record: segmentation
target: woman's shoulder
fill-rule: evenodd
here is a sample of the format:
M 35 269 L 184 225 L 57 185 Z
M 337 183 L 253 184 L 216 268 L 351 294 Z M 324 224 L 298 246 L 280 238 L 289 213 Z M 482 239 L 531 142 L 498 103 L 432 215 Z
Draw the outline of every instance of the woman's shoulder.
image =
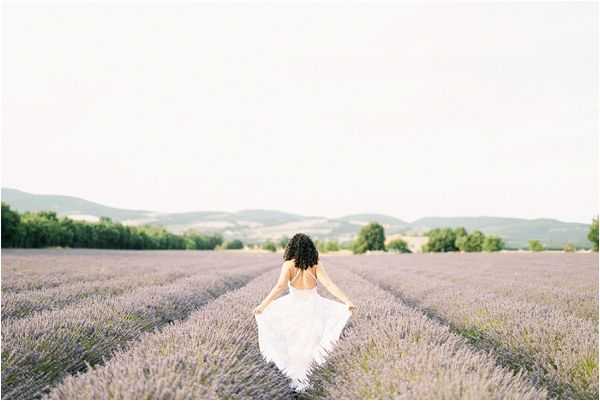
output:
M 295 262 L 292 258 L 291 260 L 285 260 L 283 264 L 285 268 L 289 271 L 290 271 L 294 270 L 295 266 Z

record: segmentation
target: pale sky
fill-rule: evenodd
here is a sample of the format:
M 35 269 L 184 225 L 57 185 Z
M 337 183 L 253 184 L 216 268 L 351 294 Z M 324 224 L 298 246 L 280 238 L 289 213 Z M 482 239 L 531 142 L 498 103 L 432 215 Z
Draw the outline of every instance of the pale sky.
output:
M 37 193 L 72 195 L 117 207 L 173 212 L 206 210 L 277 209 L 294 213 L 332 217 L 365 212 L 389 214 L 410 221 L 426 216 L 499 216 L 532 218 L 545 217 L 589 223 L 598 208 L 598 5 L 593 3 L 400 4 L 396 5 L 338 4 L 257 5 L 163 4 L 137 2 L 132 5 L 20 6 L 9 2 L 3 20 L 2 186 Z

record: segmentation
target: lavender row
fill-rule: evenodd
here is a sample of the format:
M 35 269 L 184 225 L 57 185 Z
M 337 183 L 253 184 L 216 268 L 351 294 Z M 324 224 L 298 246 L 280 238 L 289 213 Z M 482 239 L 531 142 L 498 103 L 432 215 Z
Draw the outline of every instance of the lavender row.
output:
M 449 328 L 428 318 L 421 313 L 401 302 L 391 294 L 347 271 L 335 270 L 337 277 L 359 308 L 352 318 L 353 322 L 329 357 L 328 362 L 320 367 L 314 366 L 311 380 L 315 382 L 309 398 L 342 399 L 540 399 L 548 397 L 544 388 L 537 388 L 521 374 L 499 366 L 493 355 L 473 349 L 463 338 L 452 333 Z M 328 264 L 336 264 L 334 257 Z
M 532 380 L 548 388 L 551 395 L 561 398 L 598 399 L 598 326 L 593 320 L 582 319 L 551 304 L 545 305 L 519 300 L 519 291 L 524 296 L 526 290 L 519 287 L 512 289 L 513 296 L 505 297 L 489 290 L 488 286 L 480 284 L 476 278 L 468 286 L 464 282 L 420 277 L 383 264 L 379 261 L 364 259 L 361 264 L 344 261 L 349 268 L 414 305 L 429 314 L 437 317 L 448 324 L 478 347 L 494 351 L 503 365 L 527 370 Z M 452 272 L 444 265 L 441 269 L 446 275 Z
M 494 359 L 485 354 L 471 350 L 464 340 L 399 302 L 394 297 L 352 274 L 331 268 L 331 274 L 356 302 L 359 307 L 324 370 L 315 369 L 312 378 L 317 384 L 309 398 L 343 399 L 384 398 L 430 398 L 434 395 L 444 398 L 545 398 L 544 391 L 537 390 L 523 378 L 495 365 Z M 136 346 L 115 356 L 106 364 L 80 375 L 68 377 L 50 393 L 48 398 L 57 399 L 89 398 L 96 399 L 290 399 L 289 380 L 279 373 L 272 363 L 266 363 L 259 354 L 255 320 L 251 310 L 269 291 L 276 278 L 277 271 L 271 271 L 259 277 L 243 288 L 226 294 L 191 316 L 189 320 L 158 333 L 144 336 Z M 406 359 L 407 352 L 413 353 Z
M 486 253 L 403 254 L 399 255 L 390 254 L 362 256 L 364 262 L 368 260 L 370 264 L 383 265 L 389 265 L 396 269 L 421 275 L 425 278 L 430 277 L 450 279 L 472 279 L 476 277 L 491 277 L 495 280 L 508 284 L 516 281 L 525 283 L 534 279 L 536 285 L 569 290 L 579 290 L 585 288 L 598 289 L 598 254 L 538 253 L 501 252 L 492 254 Z M 354 258 L 342 256 L 338 260 L 351 260 Z
M 387 255 L 368 256 L 368 266 L 377 265 L 379 269 L 394 271 L 406 277 L 412 277 L 414 281 L 423 282 L 422 292 L 427 287 L 438 285 L 460 288 L 475 285 L 502 296 L 542 305 L 550 305 L 559 310 L 577 317 L 598 321 L 598 264 L 593 255 L 583 254 L 570 255 L 554 254 L 540 256 L 540 260 L 533 259 L 538 255 L 512 253 L 489 255 L 485 259 L 482 255 L 466 254 L 448 255 L 444 260 L 438 255 L 399 255 L 395 257 Z M 356 261 L 342 257 L 339 262 L 350 261 L 350 265 L 356 265 Z M 541 262 L 549 263 L 546 269 L 541 266 Z
M 2 253 L 2 289 L 3 293 L 53 288 L 62 285 L 86 281 L 95 281 L 105 279 L 111 279 L 130 272 L 139 272 L 153 266 L 149 255 L 112 251 L 101 252 L 94 250 L 31 250 L 25 251 L 8 249 L 4 249 Z
M 276 279 L 279 269 L 275 269 L 258 277 L 243 288 L 228 292 L 191 315 L 189 319 L 168 327 L 160 332 L 144 335 L 137 344 L 125 352 L 118 353 L 105 364 L 89 370 L 83 374 L 70 376 L 51 391 L 47 398 L 54 399 L 288 399 L 292 397 L 288 379 L 271 363 L 265 363 L 258 348 L 257 330 L 252 310 L 269 291 Z
M 263 262 L 223 272 L 204 272 L 177 280 L 169 285 L 144 287 L 118 297 L 98 299 L 92 298 L 65 309 L 43 312 L 2 325 L 3 352 L 2 357 L 2 398 L 37 398 L 66 374 L 81 371 L 88 364 L 94 365 L 115 351 L 124 347 L 143 333 L 157 329 L 167 323 L 186 318 L 192 311 L 225 292 L 243 285 L 256 275 L 274 265 Z
M 126 275 L 108 280 L 87 281 L 50 288 L 19 292 L 11 292 L 2 295 L 2 321 L 21 318 L 43 311 L 58 309 L 80 302 L 90 297 L 99 298 L 117 296 L 140 287 L 155 285 L 169 284 L 174 280 L 190 276 L 194 272 L 189 269 L 181 270 L 174 269 L 171 271 L 167 271 L 154 273 L 148 272 L 141 274 Z
M 523 262 L 516 258 L 525 255 L 511 254 L 506 255 L 498 254 L 483 259 L 479 256 L 467 255 L 448 255 L 447 261 L 431 255 L 392 256 L 380 255 L 368 258 L 367 270 L 371 266 L 378 265 L 378 271 L 393 271 L 420 284 L 422 292 L 431 291 L 437 286 L 452 286 L 458 289 L 466 287 L 476 286 L 489 293 L 493 293 L 506 297 L 542 305 L 550 305 L 560 311 L 582 318 L 598 322 L 598 266 L 592 255 L 566 255 L 579 265 L 573 266 L 566 263 L 562 268 L 552 265 L 553 257 L 565 255 L 545 255 L 540 259 L 551 263 L 546 271 L 530 254 Z M 340 262 L 348 261 L 352 267 L 358 263 L 347 258 L 339 258 Z M 523 265 L 530 262 L 532 266 Z
M 500 295 L 542 305 L 551 304 L 558 309 L 582 318 L 598 322 L 598 258 L 592 254 L 529 254 L 521 255 L 513 254 L 502 254 L 483 260 L 480 255 L 471 260 L 463 255 L 463 261 L 454 268 L 451 263 L 442 268 L 438 265 L 428 265 L 430 271 L 439 273 L 443 270 L 449 270 L 453 282 L 467 286 L 474 283 Z
M 106 297 L 119 295 L 139 287 L 167 284 L 173 280 L 193 275 L 199 272 L 215 270 L 223 271 L 240 266 L 240 260 L 227 258 L 216 259 L 214 254 L 212 258 L 204 257 L 183 261 L 154 257 L 150 260 L 136 260 L 135 255 L 130 255 L 126 265 L 122 264 L 113 265 L 114 278 L 98 278 L 94 272 L 80 273 L 86 280 L 67 280 L 65 284 L 33 290 L 27 290 L 2 294 L 2 321 L 9 319 L 22 318 L 41 311 L 57 309 L 80 302 L 85 299 L 92 297 L 99 299 Z M 78 278 L 80 274 L 75 274 L 69 278 Z M 30 278 L 30 284 L 35 281 Z M 247 261 L 252 262 L 253 258 Z
M 5 249 L 2 253 L 2 294 L 45 289 L 80 283 L 114 279 L 129 275 L 145 274 L 175 268 L 188 268 L 193 271 L 217 267 L 221 269 L 237 266 L 238 262 L 236 255 L 225 252 L 191 251 L 155 251 L 149 252 L 127 251 L 91 250 L 84 249 L 62 250 L 55 249 L 43 250 L 27 250 Z M 260 259 L 260 255 L 246 255 L 247 260 Z

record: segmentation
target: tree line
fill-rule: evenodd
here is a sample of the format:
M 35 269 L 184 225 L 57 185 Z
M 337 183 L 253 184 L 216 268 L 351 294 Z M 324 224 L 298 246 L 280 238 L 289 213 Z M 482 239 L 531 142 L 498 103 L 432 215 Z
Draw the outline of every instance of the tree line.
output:
M 470 233 L 463 227 L 454 228 L 450 227 L 432 229 L 425 233 L 428 241 L 422 246 L 421 251 L 426 252 L 496 252 L 506 248 L 506 244 L 502 238 L 492 235 L 486 235 L 477 229 Z M 359 254 L 369 251 L 392 251 L 404 253 L 411 252 L 404 240 L 398 239 L 386 243 L 385 234 L 383 226 L 376 222 L 372 222 L 362 228 L 351 245 L 352 253 Z M 592 245 L 592 249 L 597 252 L 599 248 L 599 226 L 598 217 L 594 217 L 588 233 L 588 238 Z M 536 252 L 545 250 L 543 244 L 538 240 L 533 239 L 528 242 L 529 250 Z M 566 252 L 573 252 L 577 249 L 570 243 L 566 243 L 562 250 Z
M 428 242 L 422 246 L 422 252 L 451 252 L 455 251 L 470 252 L 493 252 L 502 250 L 505 246 L 504 240 L 497 236 L 487 236 L 479 230 L 475 230 L 469 234 L 464 227 L 459 227 L 454 229 L 446 227 L 447 228 L 436 228 L 427 232 Z
M 9 205 L 3 202 L 1 208 L 2 236 L 2 247 L 37 248 L 57 246 L 61 247 L 84 248 L 123 249 L 155 250 L 162 249 L 183 249 L 212 250 L 223 243 L 223 237 L 217 234 L 205 235 L 191 229 L 180 235 L 169 232 L 162 227 L 146 225 L 133 227 L 114 222 L 109 217 L 101 217 L 98 222 L 90 222 L 73 220 L 67 217 L 58 217 L 56 213 L 51 211 L 29 212 L 20 213 L 11 209 Z
M 411 253 L 407 243 L 401 239 L 394 239 L 386 244 L 386 240 L 385 236 L 384 227 L 380 224 L 376 222 L 370 222 L 370 223 L 362 227 L 357 236 L 351 244 L 351 249 L 354 254 L 361 254 L 370 251 L 378 251 L 404 253 Z
M 125 249 L 184 249 L 213 250 L 218 248 L 227 249 L 241 249 L 246 248 L 240 239 L 225 242 L 220 234 L 201 234 L 194 230 L 189 230 L 180 235 L 168 232 L 164 227 L 145 225 L 133 227 L 114 222 L 109 217 L 101 217 L 98 222 L 89 222 L 74 220 L 67 217 L 58 217 L 56 213 L 51 211 L 29 212 L 20 213 L 11 209 L 9 205 L 2 201 L 2 247 L 37 248 L 54 246 L 80 248 Z M 421 250 L 425 252 L 446 252 L 461 251 L 465 252 L 498 251 L 505 248 L 505 242 L 499 237 L 485 234 L 478 230 L 468 233 L 464 227 L 454 228 L 447 227 L 429 230 L 426 234 L 428 240 Z M 334 240 L 316 240 L 315 244 L 320 252 L 333 252 L 343 249 L 350 249 L 355 255 L 370 251 L 389 251 L 403 253 L 411 253 L 406 241 L 398 238 L 387 243 L 383 226 L 376 222 L 372 222 L 361 228 L 355 240 L 341 244 Z M 598 216 L 592 222 L 588 235 L 594 251 L 598 251 Z M 262 244 L 261 248 L 275 252 L 278 248 L 284 249 L 289 241 L 288 237 L 282 237 L 278 242 L 268 241 Z M 543 251 L 544 247 L 539 240 L 529 240 L 530 251 Z M 576 248 L 568 242 L 563 250 L 571 253 Z

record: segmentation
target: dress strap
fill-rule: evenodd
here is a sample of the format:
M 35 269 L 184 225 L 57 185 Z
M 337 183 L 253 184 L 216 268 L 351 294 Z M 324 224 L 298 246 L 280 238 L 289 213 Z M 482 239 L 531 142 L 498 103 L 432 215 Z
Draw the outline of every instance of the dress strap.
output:
M 315 275 L 307 269 L 306 271 L 315 279 L 316 283 L 318 283 L 318 281 Z
M 318 285 L 318 281 L 316 277 L 311 271 L 307 269 L 304 271 L 306 271 L 315 279 L 316 283 L 316 285 Z M 303 269 L 298 269 L 298 271 L 294 277 L 289 281 L 289 283 L 293 282 L 298 276 L 301 273 L 299 272 Z
M 317 278 L 310 270 L 306 269 L 306 270 L 315 280 L 315 284 L 319 284 L 319 280 L 318 282 Z M 289 281 L 288 284 L 291 284 L 292 282 L 292 281 L 296 280 L 296 279 L 300 273 L 300 271 L 303 269 L 298 269 L 294 278 Z

